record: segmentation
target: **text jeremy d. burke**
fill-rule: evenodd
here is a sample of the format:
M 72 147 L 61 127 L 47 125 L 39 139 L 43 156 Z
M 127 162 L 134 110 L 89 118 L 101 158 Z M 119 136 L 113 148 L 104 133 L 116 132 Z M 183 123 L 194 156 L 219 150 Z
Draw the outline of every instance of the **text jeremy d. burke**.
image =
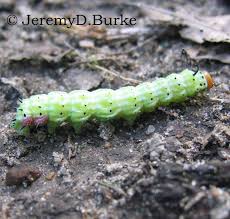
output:
M 132 17 L 125 17 L 125 16 L 121 14 L 120 16 L 114 17 L 105 17 L 101 15 L 96 14 L 89 17 L 88 17 L 84 15 L 77 15 L 74 17 L 67 18 L 65 17 L 34 17 L 30 15 L 27 15 L 22 21 L 22 25 L 34 25 L 38 26 L 47 25 L 64 25 L 68 28 L 70 28 L 74 25 L 125 25 L 129 26 L 136 25 L 136 18 Z

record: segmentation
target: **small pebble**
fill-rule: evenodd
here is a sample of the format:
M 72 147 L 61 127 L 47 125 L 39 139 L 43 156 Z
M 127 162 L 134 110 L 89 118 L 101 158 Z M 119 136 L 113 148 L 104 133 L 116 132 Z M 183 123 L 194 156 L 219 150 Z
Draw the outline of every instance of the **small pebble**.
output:
M 24 185 L 22 186 L 26 187 L 31 184 L 38 179 L 41 175 L 41 171 L 34 167 L 25 165 L 21 165 L 21 166 L 14 167 L 8 170 L 8 171 L 6 174 L 6 178 L 5 182 L 7 186 L 20 185 Z
M 230 149 L 225 148 L 222 148 L 218 149 L 218 154 L 222 159 L 226 160 L 230 160 Z
M 83 48 L 94 48 L 95 46 L 94 41 L 90 40 L 83 40 L 79 41 L 79 46 Z
M 46 176 L 45 178 L 47 178 L 45 179 L 49 181 L 53 180 L 56 174 L 56 173 L 52 171 L 53 172 L 49 172 Z
M 53 152 L 54 164 L 54 166 L 57 166 L 61 164 L 64 158 L 64 154 L 63 153 Z
M 106 142 L 104 145 L 104 149 L 105 148 L 107 149 L 112 148 L 112 144 L 110 142 Z
M 155 127 L 153 125 L 149 125 L 146 131 L 146 134 L 149 135 L 155 132 Z

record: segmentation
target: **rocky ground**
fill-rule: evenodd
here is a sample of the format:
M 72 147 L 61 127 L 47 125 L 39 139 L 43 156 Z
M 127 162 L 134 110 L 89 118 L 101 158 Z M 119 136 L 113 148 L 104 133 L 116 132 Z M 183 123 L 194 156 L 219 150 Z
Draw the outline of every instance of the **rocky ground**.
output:
M 226 219 L 230 217 L 230 152 L 229 148 L 230 136 L 229 122 L 230 118 L 230 94 L 229 90 L 230 68 L 229 42 L 224 33 L 220 31 L 218 36 L 210 37 L 218 24 L 209 26 L 210 33 L 204 36 L 202 30 L 186 36 L 184 27 L 194 27 L 195 22 L 191 22 L 191 17 L 194 12 L 201 23 L 203 16 L 218 16 L 230 14 L 229 1 L 184 1 L 180 0 L 166 1 L 150 1 L 146 0 L 141 3 L 153 12 L 151 6 L 179 13 L 184 10 L 189 12 L 178 22 L 162 20 L 162 16 L 151 16 L 138 4 L 119 1 L 109 1 L 101 0 L 93 1 L 11 0 L 0 2 L 0 66 L 0 204 L 1 218 L 209 218 Z M 39 129 L 26 138 L 18 136 L 9 126 L 10 122 L 14 117 L 18 99 L 55 90 L 68 91 L 79 89 L 116 88 L 130 84 L 134 85 L 144 81 L 151 81 L 158 77 L 183 70 L 185 64 L 179 55 L 184 48 L 194 60 L 199 62 L 200 69 L 210 71 L 217 85 L 207 93 L 199 95 L 183 103 L 161 108 L 152 113 L 141 115 L 131 127 L 123 121 L 112 122 L 108 124 L 88 123 L 79 135 L 75 134 L 71 127 L 63 126 L 58 129 L 55 135 L 49 136 L 44 128 Z M 16 14 L 19 20 L 28 13 L 37 16 L 73 16 L 77 13 L 88 14 L 98 13 L 107 16 L 116 16 L 122 13 L 128 16 L 137 18 L 137 23 L 132 30 L 127 27 L 83 27 L 67 28 L 44 26 L 24 26 L 20 25 L 10 26 L 6 24 L 6 17 L 10 14 Z M 228 17 L 217 20 L 224 23 Z M 200 25 L 206 30 L 208 23 Z

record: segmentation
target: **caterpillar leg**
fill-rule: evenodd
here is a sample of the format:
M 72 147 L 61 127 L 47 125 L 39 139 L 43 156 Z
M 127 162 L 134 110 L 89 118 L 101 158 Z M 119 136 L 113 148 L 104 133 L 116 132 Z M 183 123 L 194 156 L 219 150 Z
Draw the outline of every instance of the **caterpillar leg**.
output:
M 132 126 L 134 123 L 137 117 L 137 115 L 130 115 L 125 118 L 125 119 L 129 126 Z
M 55 122 L 53 122 L 49 121 L 48 126 L 48 132 L 49 134 L 53 134 L 58 126 L 59 125 Z
M 27 136 L 30 134 L 30 128 L 29 127 L 25 127 L 21 129 L 20 134 L 20 135 Z
M 79 134 L 81 130 L 83 123 L 78 123 L 80 122 L 73 124 L 72 125 L 76 134 Z

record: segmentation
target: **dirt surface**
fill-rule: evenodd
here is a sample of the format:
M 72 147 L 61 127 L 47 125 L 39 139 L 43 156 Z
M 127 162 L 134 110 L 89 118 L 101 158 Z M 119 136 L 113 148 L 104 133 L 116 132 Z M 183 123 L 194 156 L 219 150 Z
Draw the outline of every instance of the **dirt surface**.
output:
M 69 126 L 59 127 L 55 136 L 49 136 L 44 128 L 39 129 L 26 138 L 18 136 L 9 126 L 11 120 L 14 116 L 18 98 L 25 98 L 34 94 L 45 93 L 55 90 L 69 91 L 76 89 L 116 88 L 141 81 L 148 81 L 182 70 L 184 65 L 179 58 L 182 49 L 196 49 L 210 51 L 218 46 L 223 50 L 229 51 L 229 43 L 209 43 L 199 44 L 182 38 L 177 31 L 181 28 L 159 22 L 153 22 L 140 12 L 139 8 L 122 1 L 61 1 L 43 0 L 0 1 L 1 30 L 0 35 L 0 186 L 0 204 L 1 218 L 179 218 L 211 218 L 224 219 L 230 218 L 230 152 L 229 148 L 230 136 L 229 124 L 230 120 L 230 95 L 229 91 L 230 65 L 219 61 L 205 58 L 199 61 L 200 68 L 209 71 L 215 79 L 216 85 L 210 92 L 200 95 L 181 104 L 175 104 L 166 108 L 161 108 L 152 113 L 141 115 L 131 128 L 123 120 L 107 124 L 89 123 L 78 136 Z M 7 25 L 5 19 L 10 14 L 16 14 L 19 19 L 27 14 L 60 16 L 77 14 L 102 14 L 106 16 L 116 16 L 122 14 L 137 18 L 136 31 L 122 35 L 121 26 L 109 27 L 87 31 L 71 30 L 64 31 L 57 27 L 37 26 Z M 229 14 L 230 10 L 228 1 L 184 1 L 180 0 L 166 1 L 151 1 L 145 0 L 145 4 L 172 9 L 179 7 L 207 16 Z M 7 186 L 6 175 L 10 168 L 22 168 L 21 178 L 29 179 L 30 183 L 22 182 L 23 185 Z M 29 167 L 40 172 L 38 179 L 32 177 Z

